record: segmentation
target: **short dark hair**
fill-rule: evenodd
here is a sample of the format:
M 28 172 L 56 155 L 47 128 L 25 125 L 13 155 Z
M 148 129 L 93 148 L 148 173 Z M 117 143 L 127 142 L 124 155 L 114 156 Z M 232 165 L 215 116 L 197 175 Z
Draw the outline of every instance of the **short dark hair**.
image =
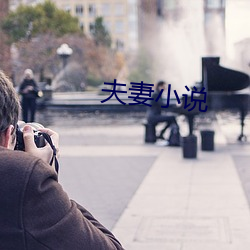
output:
M 14 88 L 12 83 L 9 78 L 5 75 L 3 71 L 0 70 L 0 143 L 1 141 L 2 135 L 9 126 L 12 125 L 16 128 L 18 120 L 20 109 L 20 103 L 19 98 Z
M 162 80 L 160 81 L 158 81 L 156 85 L 156 89 L 158 90 L 159 88 L 165 84 L 166 84 L 166 82 Z

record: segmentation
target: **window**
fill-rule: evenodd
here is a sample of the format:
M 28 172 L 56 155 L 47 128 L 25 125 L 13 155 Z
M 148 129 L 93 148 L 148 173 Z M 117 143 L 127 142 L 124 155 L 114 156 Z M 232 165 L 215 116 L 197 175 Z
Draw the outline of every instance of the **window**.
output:
M 89 16 L 93 16 L 93 18 L 96 14 L 96 6 L 93 4 L 89 4 Z
M 112 30 L 111 26 L 111 22 L 109 21 L 104 20 L 103 25 L 104 23 L 105 28 L 110 32 Z
M 163 3 L 167 10 L 172 10 L 177 9 L 178 5 L 177 1 L 175 0 L 165 0 Z M 161 2 L 159 3 L 158 1 L 158 8 Z
M 76 5 L 75 11 L 77 16 L 82 16 L 83 14 L 83 9 L 84 11 L 83 6 L 84 5 Z
M 223 0 L 206 0 L 205 3 L 206 7 L 210 9 L 219 9 L 225 7 L 225 1 Z
M 71 11 L 71 7 L 69 5 L 65 5 L 63 8 L 66 12 L 70 13 Z
M 92 33 L 94 32 L 95 25 L 93 24 L 95 23 L 89 23 L 89 32 Z
M 82 22 L 80 22 L 80 28 L 83 32 L 84 30 L 84 23 Z
M 117 16 L 121 16 L 125 14 L 125 9 L 124 4 L 120 3 L 116 3 L 118 4 L 115 4 L 115 15 Z
M 123 33 L 124 31 L 124 22 L 122 21 L 116 21 L 115 26 L 115 32 L 118 33 Z
M 130 16 L 136 16 L 137 14 L 137 10 L 138 12 L 137 7 L 138 6 L 130 4 L 129 6 L 128 15 L 128 16 L 132 17 Z
M 137 32 L 137 22 L 133 20 L 132 20 L 128 22 L 129 31 L 130 33 L 135 32 Z
M 124 49 L 124 42 L 122 40 L 118 39 L 116 41 L 116 49 L 121 51 L 122 50 Z
M 102 6 L 102 16 L 109 16 L 111 12 L 111 7 L 109 3 L 103 3 Z

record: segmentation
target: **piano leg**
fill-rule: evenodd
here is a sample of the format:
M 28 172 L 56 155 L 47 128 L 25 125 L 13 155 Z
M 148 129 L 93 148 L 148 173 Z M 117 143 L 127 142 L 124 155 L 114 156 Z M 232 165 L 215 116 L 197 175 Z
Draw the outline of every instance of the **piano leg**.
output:
M 195 115 L 190 114 L 186 114 L 187 120 L 188 118 L 189 130 L 189 135 L 192 135 L 193 134 L 194 120 Z
M 238 138 L 238 141 L 246 141 L 247 139 L 247 138 L 244 134 L 244 125 L 245 125 L 244 121 L 247 114 L 247 112 L 243 109 L 241 109 L 240 112 L 241 128 L 241 133 Z
M 238 141 L 244 142 L 242 141 L 247 141 L 247 138 L 245 134 L 244 136 L 244 127 L 245 123 L 244 123 L 246 115 L 247 115 L 247 112 L 245 108 L 240 108 L 240 114 L 241 128 L 241 132 L 239 136 L 238 137 Z M 189 131 L 189 135 L 193 135 L 194 121 L 195 115 L 193 114 L 185 114 L 187 119 L 188 119 Z

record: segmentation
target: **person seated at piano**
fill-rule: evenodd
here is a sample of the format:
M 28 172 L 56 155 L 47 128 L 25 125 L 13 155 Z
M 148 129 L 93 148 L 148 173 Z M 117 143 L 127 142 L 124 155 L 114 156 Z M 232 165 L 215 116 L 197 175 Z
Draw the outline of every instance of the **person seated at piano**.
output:
M 159 123 L 165 123 L 165 125 L 158 135 L 156 135 L 156 139 L 158 139 L 165 140 L 164 136 L 165 132 L 168 128 L 174 124 L 179 128 L 174 115 L 162 114 L 162 107 L 160 107 L 165 105 L 161 94 L 159 98 L 159 95 L 162 89 L 164 91 L 166 88 L 166 82 L 164 81 L 158 81 L 155 87 L 155 90 L 152 96 L 153 99 L 148 103 L 152 106 L 148 106 L 147 115 L 147 119 L 148 123 L 149 123 L 157 125 Z

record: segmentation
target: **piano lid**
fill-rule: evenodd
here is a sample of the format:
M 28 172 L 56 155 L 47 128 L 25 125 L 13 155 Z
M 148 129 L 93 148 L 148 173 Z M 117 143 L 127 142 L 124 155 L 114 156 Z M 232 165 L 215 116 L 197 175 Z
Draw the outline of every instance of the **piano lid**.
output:
M 249 87 L 250 81 L 249 75 L 246 74 L 242 72 L 226 68 L 219 65 L 219 62 L 220 58 L 218 57 L 203 57 L 202 60 L 202 86 L 204 86 L 206 91 L 235 91 L 244 89 L 248 87 Z

